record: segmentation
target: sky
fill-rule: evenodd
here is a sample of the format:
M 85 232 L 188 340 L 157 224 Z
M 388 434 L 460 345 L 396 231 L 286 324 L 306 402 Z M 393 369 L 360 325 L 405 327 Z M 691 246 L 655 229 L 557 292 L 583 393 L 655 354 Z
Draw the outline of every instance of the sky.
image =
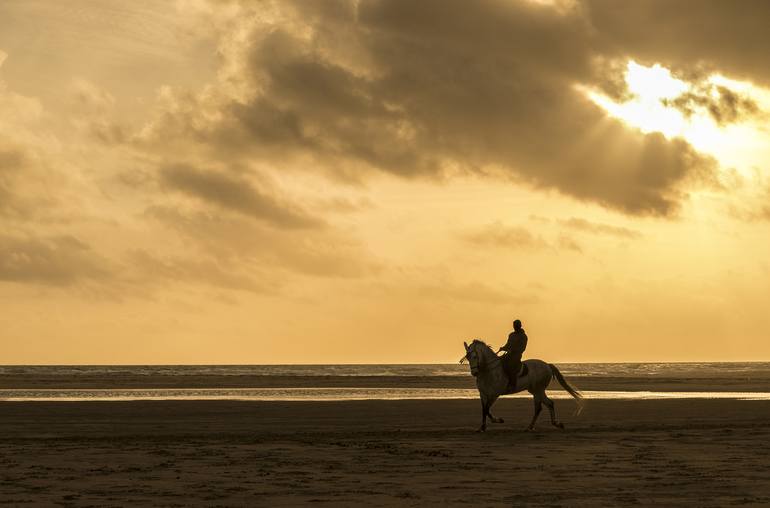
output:
M 530 338 L 526 357 L 555 362 L 670 361 L 770 361 L 770 88 L 768 2 L 561 0 L 333 0 L 313 2 L 253 0 L 101 1 L 3 0 L 0 13 L 0 364 L 425 363 L 458 361 L 463 341 L 477 338 L 502 346 L 514 319 L 521 319 Z

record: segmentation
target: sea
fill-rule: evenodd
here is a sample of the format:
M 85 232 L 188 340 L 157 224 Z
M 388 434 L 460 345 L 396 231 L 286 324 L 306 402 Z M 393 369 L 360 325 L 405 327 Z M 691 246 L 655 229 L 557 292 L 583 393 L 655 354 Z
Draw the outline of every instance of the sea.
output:
M 0 401 L 97 401 L 120 400 L 204 400 L 307 401 L 442 399 L 478 399 L 467 365 L 451 364 L 338 364 L 332 365 L 24 365 L 0 366 Z M 770 387 L 770 362 L 685 363 L 557 363 L 566 378 L 577 381 L 598 378 L 621 381 L 633 379 L 642 383 L 635 389 L 583 390 L 584 396 L 589 399 L 637 399 L 716 398 L 770 400 L 770 391 L 742 388 L 742 382 L 761 381 L 761 385 Z M 644 388 L 645 380 L 651 381 L 650 386 L 659 385 L 661 380 L 689 380 L 693 379 L 717 383 L 726 380 L 732 389 L 713 391 L 685 390 L 665 391 Z M 230 379 L 260 380 L 257 386 L 231 386 Z M 568 394 L 559 388 L 548 392 L 552 398 L 569 398 Z M 195 379 L 194 387 L 179 386 L 189 379 Z M 525 392 L 512 397 L 529 397 Z M 325 383 L 326 379 L 333 379 L 335 383 Z M 362 383 L 364 379 L 378 381 Z

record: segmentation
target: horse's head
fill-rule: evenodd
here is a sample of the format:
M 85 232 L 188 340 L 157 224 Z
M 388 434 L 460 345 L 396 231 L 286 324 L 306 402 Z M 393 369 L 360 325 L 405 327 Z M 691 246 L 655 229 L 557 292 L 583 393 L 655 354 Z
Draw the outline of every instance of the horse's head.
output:
M 467 360 L 469 364 L 470 369 L 472 376 L 476 377 L 478 375 L 481 365 L 481 357 L 477 349 L 478 341 L 474 340 L 469 346 L 465 341 L 464 346 L 466 351 L 466 355 L 460 360 L 461 364 L 463 360 Z

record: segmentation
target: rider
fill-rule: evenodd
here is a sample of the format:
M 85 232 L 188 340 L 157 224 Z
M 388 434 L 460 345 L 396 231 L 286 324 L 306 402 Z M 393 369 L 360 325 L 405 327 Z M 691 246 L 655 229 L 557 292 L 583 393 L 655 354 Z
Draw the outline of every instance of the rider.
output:
M 517 319 L 512 322 L 514 330 L 509 334 L 507 343 L 498 350 L 498 354 L 501 350 L 506 352 L 502 358 L 502 364 L 509 378 L 509 388 L 511 391 L 515 390 L 517 376 L 522 364 L 521 359 L 527 345 L 528 339 L 520 320 Z

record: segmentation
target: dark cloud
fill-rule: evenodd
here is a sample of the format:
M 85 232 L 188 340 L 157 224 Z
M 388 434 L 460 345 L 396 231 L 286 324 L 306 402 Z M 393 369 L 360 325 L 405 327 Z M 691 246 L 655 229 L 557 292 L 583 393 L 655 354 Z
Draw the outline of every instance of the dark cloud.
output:
M 0 237 L 0 281 L 23 283 L 34 283 L 53 286 L 69 286 L 83 282 L 100 281 L 113 276 L 111 264 L 92 250 L 89 245 L 72 236 L 56 236 L 43 238 L 27 237 L 18 237 L 4 235 Z
M 703 111 L 712 117 L 716 123 L 722 125 L 757 116 L 761 110 L 753 99 L 742 95 L 726 87 L 710 84 L 698 86 L 695 90 L 680 95 L 672 99 L 662 100 L 663 104 L 680 110 L 688 117 L 699 111 Z
M 593 222 L 580 218 L 572 218 L 558 221 L 562 226 L 576 231 L 587 232 L 595 234 L 612 236 L 631 239 L 638 238 L 642 236 L 640 232 L 628 228 Z
M 319 226 L 320 222 L 294 207 L 280 202 L 274 197 L 253 186 L 248 180 L 239 176 L 216 171 L 198 169 L 188 165 L 177 164 L 163 167 L 160 172 L 161 184 L 166 188 L 176 190 L 223 208 L 235 211 L 285 228 L 307 228 Z
M 278 162 L 294 157 L 311 157 L 324 170 L 347 177 L 366 168 L 407 176 L 445 175 L 453 171 L 495 173 L 632 214 L 672 215 L 686 196 L 683 187 L 714 172 L 714 163 L 680 140 L 669 141 L 659 134 L 642 134 L 609 117 L 574 85 L 612 83 L 613 58 L 601 59 L 603 48 L 613 46 L 597 34 L 580 6 L 558 9 L 532 2 L 431 0 L 419 2 L 393 0 L 364 2 L 282 3 L 292 23 L 255 28 L 241 59 L 242 77 L 258 91 L 247 100 L 217 100 L 215 115 L 197 116 L 195 111 L 215 106 L 175 107 L 184 114 L 167 114 L 150 130 L 160 140 L 186 135 L 194 144 L 212 147 L 222 157 L 263 157 Z M 203 182 L 184 173 L 183 187 L 199 194 Z
M 763 0 L 749 0 L 738 2 L 715 0 L 648 0 L 636 2 L 618 2 L 614 0 L 584 0 L 585 11 L 596 34 L 598 48 L 605 53 L 619 57 L 631 57 L 644 62 L 658 62 L 668 67 L 698 75 L 711 70 L 716 70 L 732 77 L 745 79 L 762 84 L 770 84 L 770 68 L 766 64 L 770 43 L 767 21 L 770 17 L 770 3 Z

